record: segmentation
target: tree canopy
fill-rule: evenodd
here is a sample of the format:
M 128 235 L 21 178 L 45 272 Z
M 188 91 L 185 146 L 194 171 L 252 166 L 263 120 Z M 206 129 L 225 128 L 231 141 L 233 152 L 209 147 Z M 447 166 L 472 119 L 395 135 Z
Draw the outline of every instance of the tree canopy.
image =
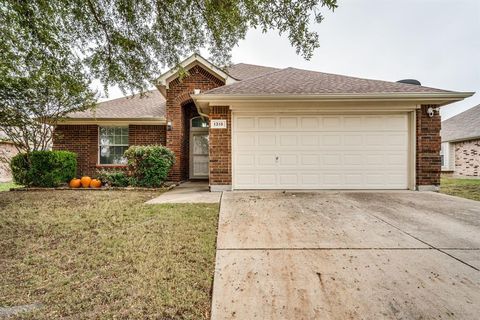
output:
M 49 60 L 54 59 L 67 61 L 86 79 L 91 77 L 100 79 L 105 86 L 117 85 L 124 91 L 136 91 L 146 89 L 165 66 L 177 64 L 182 57 L 205 48 L 209 50 L 211 59 L 219 65 L 224 65 L 229 62 L 231 50 L 246 34 L 249 29 L 276 30 L 281 34 L 285 34 L 298 53 L 308 60 L 319 45 L 318 34 L 310 29 L 312 22 L 320 23 L 323 18 L 322 9 L 334 10 L 337 5 L 336 0 L 60 0 L 4 0 L 0 3 L 1 59 L 1 69 L 14 69 L 27 59 Z

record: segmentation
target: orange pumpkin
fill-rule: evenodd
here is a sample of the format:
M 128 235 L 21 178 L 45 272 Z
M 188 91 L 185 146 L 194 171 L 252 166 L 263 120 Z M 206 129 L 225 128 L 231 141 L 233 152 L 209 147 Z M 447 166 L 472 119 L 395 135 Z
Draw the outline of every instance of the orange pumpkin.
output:
M 81 184 L 83 188 L 88 188 L 90 185 L 92 179 L 91 178 L 87 176 L 83 176 L 81 179 Z
M 73 179 L 69 182 L 69 186 L 72 188 L 79 188 L 81 184 L 81 180 L 76 178 Z
M 96 179 L 92 179 L 90 183 L 90 187 L 93 188 L 97 188 L 101 187 L 102 184 L 100 180 Z

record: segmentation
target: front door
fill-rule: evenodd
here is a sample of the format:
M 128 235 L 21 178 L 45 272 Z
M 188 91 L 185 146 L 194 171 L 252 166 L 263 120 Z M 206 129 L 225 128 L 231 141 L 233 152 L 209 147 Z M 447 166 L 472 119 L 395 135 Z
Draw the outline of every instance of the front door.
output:
M 190 179 L 207 179 L 209 175 L 209 135 L 207 130 L 196 131 L 192 130 L 190 136 Z

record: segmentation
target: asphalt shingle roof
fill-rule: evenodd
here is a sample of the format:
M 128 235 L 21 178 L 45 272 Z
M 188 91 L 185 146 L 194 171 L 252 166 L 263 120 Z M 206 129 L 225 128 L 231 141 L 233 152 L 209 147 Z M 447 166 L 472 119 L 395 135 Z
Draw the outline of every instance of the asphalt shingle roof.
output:
M 204 92 L 204 94 L 261 95 L 290 95 L 343 94 L 405 93 L 433 93 L 452 92 L 443 90 L 421 86 L 394 82 L 357 78 L 348 76 L 291 68 L 281 69 L 250 64 L 238 63 L 226 69 L 226 73 L 240 81 Z M 82 119 L 156 119 L 165 117 L 165 97 L 157 90 L 151 90 L 142 98 L 138 94 L 99 103 L 95 109 L 82 112 L 71 113 L 68 118 Z
M 239 63 L 231 66 L 226 69 L 226 72 L 231 76 L 238 80 L 244 80 L 255 77 L 261 76 L 271 72 L 281 70 L 277 68 L 248 64 L 243 63 Z
M 280 94 L 357 94 L 382 93 L 434 93 L 449 92 L 449 91 L 421 86 L 401 83 L 366 79 L 293 68 L 287 68 L 283 69 L 277 69 L 261 75 L 228 85 L 216 88 L 205 92 L 205 94 L 273 95 Z
M 466 140 L 470 138 L 475 138 L 480 137 L 480 105 L 478 105 L 442 122 L 441 135 L 442 141 Z
M 165 98 L 161 95 L 159 91 L 155 89 L 145 93 L 145 96 L 142 97 L 138 94 L 98 103 L 96 108 L 94 109 L 81 112 L 76 112 L 69 114 L 69 118 L 80 119 L 151 119 L 157 119 L 165 116 Z

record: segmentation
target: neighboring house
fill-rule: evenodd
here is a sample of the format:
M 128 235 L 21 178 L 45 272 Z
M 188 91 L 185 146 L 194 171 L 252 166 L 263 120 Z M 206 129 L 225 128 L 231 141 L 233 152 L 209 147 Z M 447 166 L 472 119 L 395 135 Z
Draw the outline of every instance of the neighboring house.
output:
M 441 136 L 442 140 L 441 152 L 442 156 L 442 171 L 451 172 L 459 176 L 480 177 L 480 105 L 478 105 L 442 122 Z
M 76 113 L 56 128 L 53 148 L 71 150 L 78 153 L 79 173 L 94 175 L 97 168 L 123 167 L 122 153 L 130 144 L 164 144 L 175 152 L 177 160 L 168 178 L 177 182 L 192 179 L 208 179 L 212 191 L 238 189 L 434 189 L 440 184 L 440 119 L 438 107 L 469 97 L 474 93 L 453 92 L 411 84 L 364 79 L 291 68 L 280 69 L 237 63 L 224 71 L 198 55 L 193 55 L 180 64 L 189 74 L 180 80 L 178 69 L 173 69 L 160 76 L 157 85 L 158 91 L 151 91 L 148 98 L 122 98 L 98 104 L 96 112 Z
M 14 143 L 7 137 L 3 131 L 0 131 L 0 182 L 8 182 L 12 180 L 12 176 L 9 163 L 10 159 L 18 153 Z

